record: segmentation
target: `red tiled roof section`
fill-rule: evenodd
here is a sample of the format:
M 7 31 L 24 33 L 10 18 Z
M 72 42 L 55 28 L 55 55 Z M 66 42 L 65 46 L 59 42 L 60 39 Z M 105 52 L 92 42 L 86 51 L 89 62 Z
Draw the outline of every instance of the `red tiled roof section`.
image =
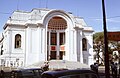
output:
M 120 41 L 120 31 L 118 32 L 108 32 L 108 40 L 115 41 Z

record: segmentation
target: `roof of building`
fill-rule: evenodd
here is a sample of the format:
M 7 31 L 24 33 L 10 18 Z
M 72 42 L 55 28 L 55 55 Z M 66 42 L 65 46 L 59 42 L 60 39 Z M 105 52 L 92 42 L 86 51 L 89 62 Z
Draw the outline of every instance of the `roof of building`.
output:
M 39 21 L 45 21 L 43 19 L 51 13 L 60 12 L 57 14 L 62 13 L 67 16 L 71 18 L 74 23 L 75 27 L 80 27 L 81 28 L 85 27 L 84 30 L 86 30 L 93 31 L 92 27 L 88 26 L 85 22 L 83 18 L 74 16 L 72 13 L 67 12 L 63 10 L 50 9 L 46 9 L 42 8 L 41 9 L 39 8 L 35 8 L 30 12 L 24 11 L 20 11 L 18 10 L 13 12 L 13 13 L 8 20 L 3 28 L 5 29 L 8 25 L 19 25 L 23 26 L 24 24 L 24 26 L 29 23 L 34 24 L 42 23 Z

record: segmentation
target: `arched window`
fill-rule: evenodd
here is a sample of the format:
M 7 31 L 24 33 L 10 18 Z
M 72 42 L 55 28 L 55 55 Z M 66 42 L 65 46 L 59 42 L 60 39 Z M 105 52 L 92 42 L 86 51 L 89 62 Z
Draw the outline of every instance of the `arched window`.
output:
M 87 42 L 86 38 L 83 38 L 82 41 L 82 47 L 83 51 L 87 51 Z
M 3 55 L 3 43 L 1 46 L 1 51 L 0 55 Z
M 15 37 L 15 48 L 20 48 L 21 46 L 21 35 L 20 34 L 16 34 Z

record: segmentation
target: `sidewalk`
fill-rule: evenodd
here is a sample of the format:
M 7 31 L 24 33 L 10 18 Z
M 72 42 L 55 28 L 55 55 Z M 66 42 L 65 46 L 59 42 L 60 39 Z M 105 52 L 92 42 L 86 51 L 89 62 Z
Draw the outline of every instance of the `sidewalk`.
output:
M 88 68 L 86 69 L 90 68 L 88 65 L 80 63 L 81 62 L 70 61 L 56 60 L 50 60 L 49 63 L 49 67 L 51 70 L 56 69 L 64 69 L 62 68 L 67 69 L 75 69 L 82 68 L 80 69 L 84 68 Z M 44 64 L 44 62 L 40 62 L 38 63 L 37 63 L 28 67 L 31 67 L 29 68 L 34 67 L 42 67 Z
M 105 73 L 105 66 L 99 66 L 98 71 L 101 73 Z

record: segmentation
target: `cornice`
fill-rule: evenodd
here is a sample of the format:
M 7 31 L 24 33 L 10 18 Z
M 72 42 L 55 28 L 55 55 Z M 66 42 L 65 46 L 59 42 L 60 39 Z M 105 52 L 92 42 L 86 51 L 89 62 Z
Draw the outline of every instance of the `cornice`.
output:
M 9 26 L 22 26 L 23 28 L 24 24 L 16 24 L 10 23 L 6 23 L 3 28 L 4 30 Z

